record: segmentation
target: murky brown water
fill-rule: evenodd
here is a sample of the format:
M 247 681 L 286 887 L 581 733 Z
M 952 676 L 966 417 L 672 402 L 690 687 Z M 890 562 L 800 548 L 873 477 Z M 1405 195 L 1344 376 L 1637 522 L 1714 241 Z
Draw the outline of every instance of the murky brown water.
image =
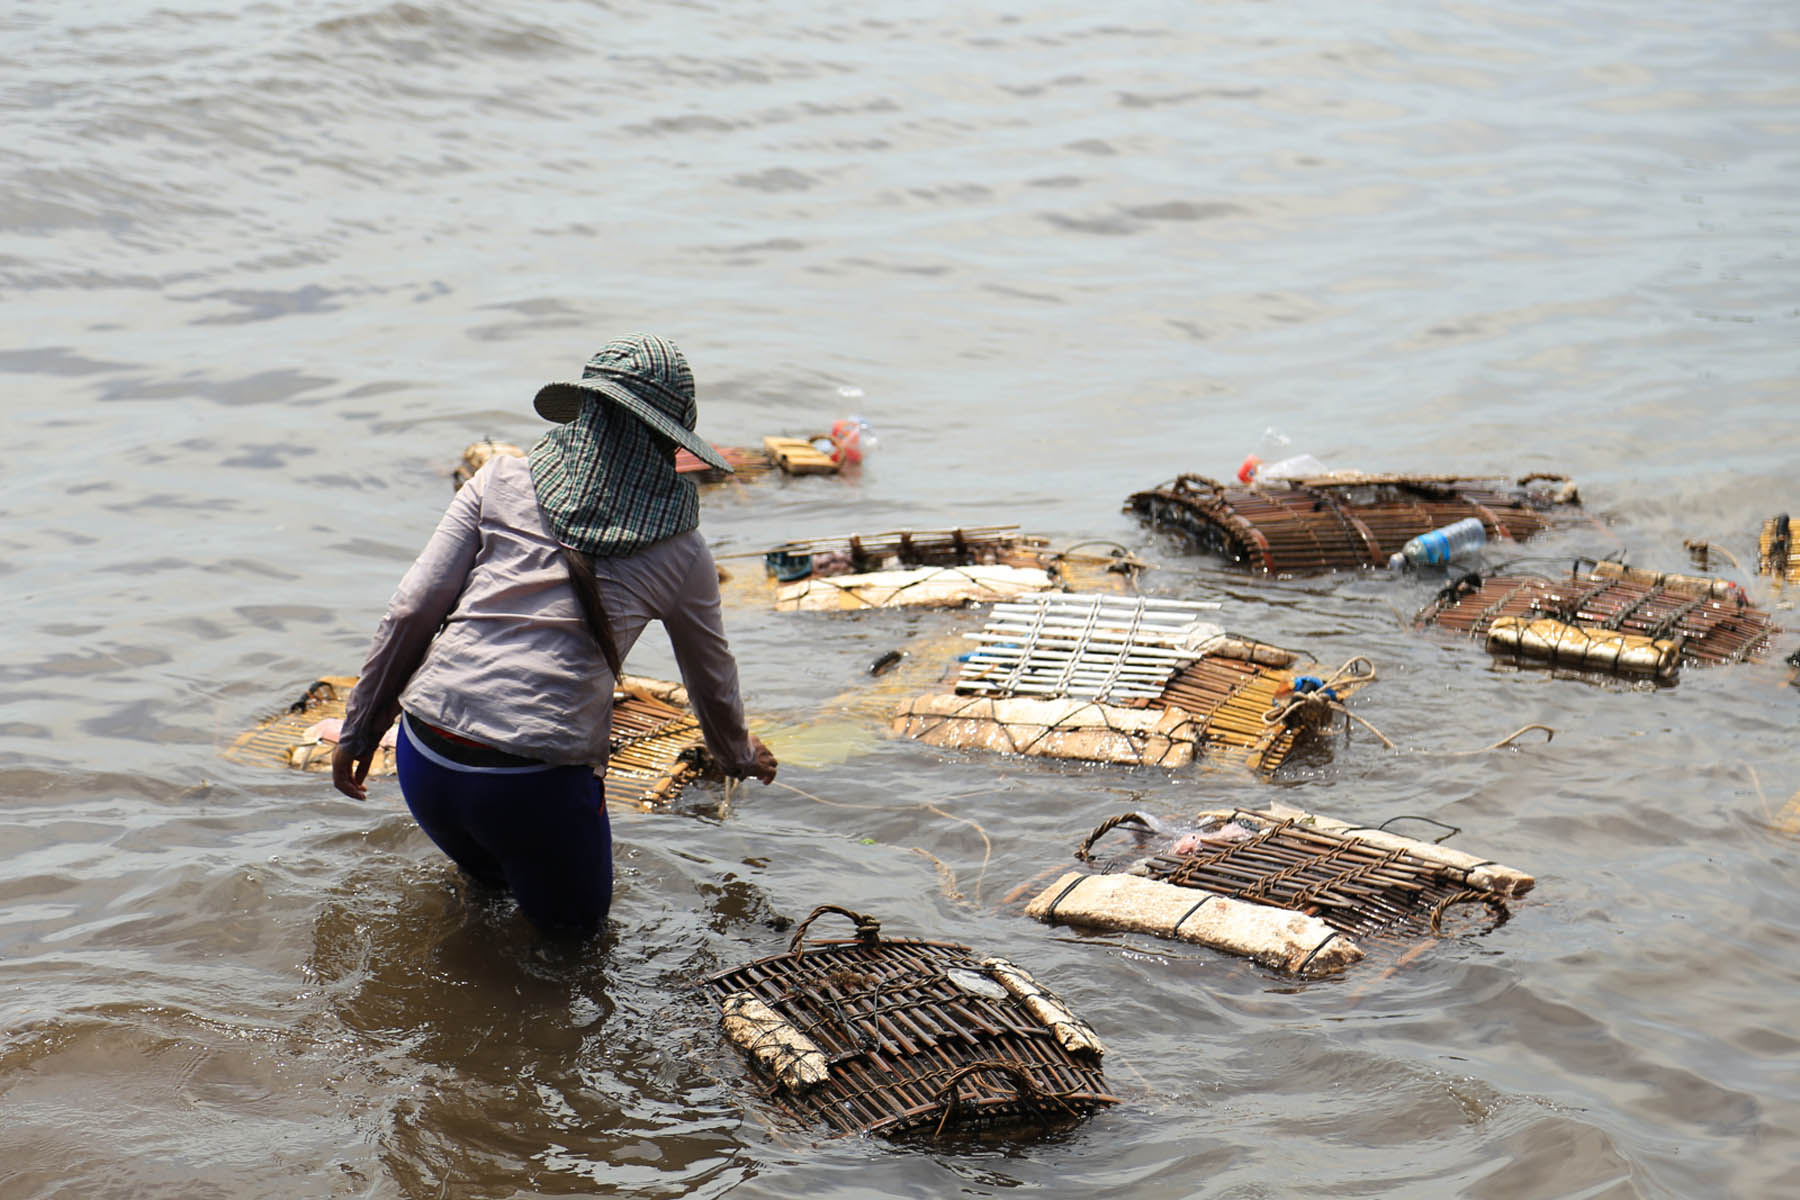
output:
M 1119 512 L 1125 495 L 1187 470 L 1226 475 L 1269 424 L 1338 466 L 1570 472 L 1602 519 L 1531 547 L 1549 561 L 1625 548 L 1644 566 L 1681 570 L 1688 536 L 1752 557 L 1761 519 L 1797 504 L 1795 241 L 1800 19 L 1771 4 L 1199 5 L 594 6 L 541 0 L 500 17 L 470 3 L 169 6 L 129 2 L 100 12 L 25 2 L 0 29 L 7 142 L 0 156 L 0 348 L 12 458 L 0 485 L 7 630 L 0 758 L 0 1196 L 967 1195 L 1661 1197 L 1792 1195 L 1800 1090 L 1791 998 L 1800 974 L 1799 840 L 1774 821 L 1800 786 L 1795 692 L 1778 657 L 1649 691 L 1501 669 L 1472 647 L 1404 628 L 1429 586 L 1371 577 L 1265 583 L 1191 556 Z M 216 755 L 233 732 L 322 673 L 354 671 L 388 593 L 449 497 L 448 469 L 472 437 L 534 438 L 528 397 L 613 334 L 641 327 L 679 340 L 701 380 L 703 430 L 725 443 L 867 415 L 882 443 L 859 480 L 770 481 L 708 494 L 703 525 L 723 554 L 847 530 L 1013 520 L 1062 542 L 1106 538 L 1158 560 L 1157 594 L 1224 601 L 1229 624 L 1334 662 L 1366 653 L 1382 675 L 1355 705 L 1403 750 L 1360 736 L 1266 784 L 1229 770 L 1131 771 L 944 754 L 877 737 L 882 687 L 863 670 L 890 647 L 954 647 L 979 614 L 778 617 L 746 594 L 727 616 L 750 696 L 788 760 L 777 787 L 691 791 L 670 814 L 616 814 L 620 885 L 607 944 L 577 958 L 538 947 L 511 911 L 467 896 L 385 784 L 361 807 L 314 777 L 251 770 Z M 692 980 L 786 946 L 781 924 L 828 900 L 1017 959 L 1057 986 L 1107 1037 L 1123 1105 L 1056 1139 L 956 1150 L 814 1140 L 759 1116 Z M 1535 872 L 1540 887 L 1495 934 L 1444 941 L 1403 966 L 1302 985 L 1216 954 L 1038 926 L 1002 898 L 1055 865 L 1105 815 L 1278 799 L 1365 823 L 1415 813 L 1463 828 L 1455 843 Z M 1551 744 L 1457 756 L 1534 720 L 1558 730 Z M 671 669 L 653 635 L 635 669 Z

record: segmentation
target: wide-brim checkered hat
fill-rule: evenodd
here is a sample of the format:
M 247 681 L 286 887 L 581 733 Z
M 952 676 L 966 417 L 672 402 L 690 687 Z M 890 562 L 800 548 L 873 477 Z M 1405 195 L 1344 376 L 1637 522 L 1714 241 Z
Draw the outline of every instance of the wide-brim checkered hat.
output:
M 564 424 L 577 418 L 585 401 L 596 399 L 611 402 L 641 420 L 655 432 L 718 469 L 731 473 L 733 467 L 708 443 L 693 431 L 697 418 L 694 379 L 685 357 L 673 343 L 652 335 L 634 334 L 610 342 L 588 360 L 580 381 L 548 383 L 534 397 L 535 411 L 548 420 Z

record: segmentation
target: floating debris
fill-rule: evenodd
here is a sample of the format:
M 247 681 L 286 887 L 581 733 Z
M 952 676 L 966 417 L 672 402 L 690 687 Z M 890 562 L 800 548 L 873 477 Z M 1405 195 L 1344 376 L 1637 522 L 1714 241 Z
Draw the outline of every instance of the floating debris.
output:
M 1301 741 L 1324 730 L 1349 696 L 1373 680 L 1373 667 L 1357 658 L 1329 678 L 1294 672 L 1297 653 L 1230 633 L 1197 617 L 1212 606 L 1191 602 L 1076 594 L 1032 597 L 996 607 L 984 631 L 971 636 L 983 645 L 965 658 L 953 692 L 917 696 L 902 703 L 890 723 L 895 734 L 950 748 L 1165 767 L 1185 766 L 1201 756 L 1238 755 L 1255 771 L 1273 772 Z
M 1107 930 L 1139 932 L 1207 945 L 1306 978 L 1336 972 L 1363 958 L 1365 951 L 1355 938 L 1398 938 L 1440 934 L 1447 910 L 1476 902 L 1488 908 L 1498 925 L 1509 917 L 1506 902 L 1529 893 L 1536 881 L 1523 872 L 1446 847 L 1278 806 L 1265 810 L 1214 810 L 1197 814 L 1198 828 L 1120 870 L 1097 874 L 1069 871 L 1027 904 L 1028 916 Z M 1131 825 L 1165 840 L 1169 830 L 1144 814 L 1125 813 L 1100 824 L 1076 852 L 1076 858 L 1092 864 L 1094 844 L 1112 830 Z
M 604 777 L 608 800 L 652 807 L 668 803 L 685 787 L 713 770 L 701 730 L 680 684 L 626 675 L 615 689 L 610 757 Z M 358 679 L 353 676 L 326 676 L 308 687 L 295 702 L 238 736 L 222 753 L 229 760 L 260 767 L 282 767 L 319 772 L 329 772 L 348 698 Z M 396 730 L 390 728 L 378 746 L 369 775 L 393 775 Z
M 1126 507 L 1153 526 L 1182 532 L 1200 548 L 1265 574 L 1292 575 L 1385 566 L 1409 539 L 1472 516 L 1481 519 L 1488 539 L 1524 540 L 1548 527 L 1555 509 L 1580 503 L 1574 487 L 1563 475 L 1528 475 L 1510 486 L 1501 478 L 1451 475 L 1336 473 L 1248 486 L 1229 486 L 1199 475 L 1185 474 L 1164 485 L 1131 495 Z
M 910 606 L 955 607 L 1004 600 L 1056 586 L 1056 581 L 1045 569 L 1004 566 L 921 567 L 853 575 L 812 577 L 778 585 L 775 607 L 779 611 L 833 611 Z
M 458 489 L 465 483 L 489 460 L 498 456 L 525 457 L 526 451 L 514 444 L 488 438 L 470 444 L 464 451 L 460 462 L 452 472 L 454 487 Z
M 701 985 L 719 1007 L 726 1036 L 750 1056 L 764 1082 L 761 1099 L 792 1118 L 827 1126 L 834 1134 L 937 1135 L 1064 1127 L 1119 1099 L 1109 1093 L 1100 1064 L 1104 1049 L 1091 1027 L 1020 967 L 1002 958 L 979 958 L 963 944 L 883 937 L 875 919 L 830 904 L 816 909 L 797 927 L 787 952 L 712 975 Z M 846 917 L 856 925 L 855 939 L 804 944 L 808 927 L 826 913 Z
M 1787 583 L 1800 583 L 1800 545 L 1796 545 L 1791 528 L 1789 514 L 1783 513 L 1765 520 L 1759 539 L 1758 573 L 1773 578 L 1778 590 Z
M 902 530 L 788 541 L 764 554 L 765 570 L 776 581 L 775 607 L 780 611 L 820 611 L 909 606 L 951 607 L 1002 600 L 1060 586 L 1062 556 L 1050 550 L 1047 539 L 1020 534 L 1017 526 L 1006 525 L 934 530 Z
M 732 472 L 723 471 L 688 451 L 677 447 L 675 455 L 675 469 L 678 474 L 693 476 L 700 482 L 720 482 L 728 480 L 750 478 L 771 471 L 774 465 L 767 454 L 745 447 L 714 445 L 713 449 L 733 468 Z
M 763 440 L 763 449 L 768 458 L 785 473 L 790 475 L 835 474 L 840 471 L 840 463 L 829 453 L 819 450 L 813 443 L 813 439 L 777 436 L 765 436 Z
M 714 445 L 714 450 L 735 469 L 731 472 L 722 471 L 686 450 L 677 448 L 675 452 L 675 469 L 677 473 L 695 477 L 699 481 L 708 483 L 753 476 L 770 470 L 774 467 L 767 454 L 748 448 Z M 497 456 L 525 457 L 527 452 L 517 445 L 489 438 L 472 443 L 464 450 L 461 460 L 451 473 L 455 487 L 460 488 L 490 459 Z
M 1751 659 L 1766 649 L 1776 629 L 1769 615 L 1751 605 L 1738 584 L 1712 577 L 1654 573 L 1609 562 L 1592 563 L 1586 572 L 1578 561 L 1568 577 L 1557 581 L 1533 575 L 1464 576 L 1444 588 L 1415 618 L 1416 626 L 1438 625 L 1483 640 L 1490 653 L 1549 665 L 1671 681 L 1681 665 L 1713 665 Z

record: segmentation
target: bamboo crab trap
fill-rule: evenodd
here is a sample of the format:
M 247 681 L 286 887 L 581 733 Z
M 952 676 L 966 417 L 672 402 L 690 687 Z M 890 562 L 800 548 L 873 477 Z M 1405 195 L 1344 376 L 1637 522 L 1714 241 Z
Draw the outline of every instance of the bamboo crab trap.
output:
M 1067 872 L 1028 903 L 1025 914 L 1037 919 L 1117 932 L 1136 932 L 1205 945 L 1305 978 L 1335 973 L 1365 957 L 1363 939 L 1401 940 L 1441 934 L 1445 913 L 1458 905 L 1481 904 L 1492 913 L 1494 927 L 1508 919 L 1507 902 L 1528 893 L 1536 881 L 1521 871 L 1445 847 L 1280 806 L 1266 810 L 1217 810 L 1198 814 L 1196 826 L 1176 837 L 1158 821 L 1136 812 L 1116 816 L 1096 827 L 1075 854 L 1092 864 L 1094 844 L 1111 831 L 1127 825 L 1160 836 L 1160 849 L 1120 869 L 1102 873 Z
M 647 807 L 665 804 L 711 768 L 703 737 L 681 685 L 626 675 L 615 689 L 611 751 L 604 778 L 609 801 L 634 803 Z M 309 686 L 295 702 L 238 736 L 222 753 L 230 760 L 254 766 L 329 772 L 345 707 L 357 677 L 328 676 Z M 395 731 L 391 728 L 380 743 L 369 773 L 377 776 L 394 774 Z
M 1099 1063 L 1105 1048 L 1092 1029 L 1024 970 L 1000 957 L 977 958 L 966 945 L 883 936 L 875 919 L 830 904 L 816 909 L 796 928 L 788 952 L 715 974 L 701 984 L 719 1009 L 725 1035 L 749 1056 L 762 1080 L 762 1100 L 793 1118 L 828 1127 L 835 1136 L 863 1133 L 931 1135 L 1064 1126 L 1118 1100 L 1109 1092 Z M 826 913 L 847 917 L 857 926 L 855 939 L 804 944 L 808 927 Z
M 1528 475 L 1509 487 L 1503 479 L 1449 475 L 1338 473 L 1250 486 L 1228 486 L 1199 475 L 1185 474 L 1164 485 L 1130 495 L 1126 506 L 1151 525 L 1182 533 L 1200 548 L 1262 573 L 1296 575 L 1381 566 L 1411 538 L 1468 517 L 1479 517 L 1489 538 L 1522 541 L 1548 527 L 1553 509 L 1578 503 L 1574 486 L 1562 475 Z
M 354 676 L 325 676 L 308 686 L 295 701 L 237 736 L 221 753 L 229 760 L 259 767 L 281 767 L 329 773 L 347 700 L 358 678 Z M 394 731 L 390 729 L 383 737 L 372 760 L 369 774 L 374 776 L 394 773 Z
M 715 450 L 732 466 L 733 472 L 722 471 L 682 448 L 675 451 L 675 469 L 678 474 L 688 475 L 702 482 L 717 482 L 736 477 L 752 476 L 772 470 L 775 465 L 766 453 L 742 447 L 714 446 Z M 458 464 L 452 471 L 453 486 L 460 488 L 490 459 L 497 456 L 526 457 L 526 451 L 517 445 L 488 438 L 472 443 L 466 447 Z
M 1778 590 L 1788 583 L 1800 583 L 1800 545 L 1796 545 L 1791 528 L 1789 514 L 1782 513 L 1765 521 L 1760 534 L 1759 543 L 1758 573 L 1772 578 Z
M 1227 633 L 1197 617 L 1211 605 L 1136 597 L 1058 594 L 996 605 L 984 630 L 969 636 L 982 645 L 964 659 L 953 693 L 929 693 L 906 701 L 892 719 L 892 732 L 942 747 L 1164 767 L 1183 767 L 1199 756 L 1236 755 L 1255 771 L 1272 773 L 1302 741 L 1326 727 L 1340 703 L 1374 678 L 1366 660 L 1354 659 L 1328 680 L 1295 672 L 1297 653 Z
M 1556 580 L 1527 575 L 1465 576 L 1443 589 L 1414 619 L 1417 626 L 1437 625 L 1484 641 L 1488 651 L 1498 656 L 1587 671 L 1671 681 L 1681 665 L 1712 665 L 1742 661 L 1765 651 L 1775 631 L 1770 615 L 1750 605 L 1738 584 L 1712 577 L 1654 573 L 1606 561 L 1595 562 L 1584 573 L 1579 560 L 1566 579 Z
M 1003 525 L 932 530 L 906 530 L 789 541 L 764 554 L 766 572 L 776 581 L 776 608 L 781 611 L 826 611 L 907 606 L 955 606 L 1000 600 L 1057 587 L 1052 554 L 1045 538 L 1020 534 L 1017 526 Z

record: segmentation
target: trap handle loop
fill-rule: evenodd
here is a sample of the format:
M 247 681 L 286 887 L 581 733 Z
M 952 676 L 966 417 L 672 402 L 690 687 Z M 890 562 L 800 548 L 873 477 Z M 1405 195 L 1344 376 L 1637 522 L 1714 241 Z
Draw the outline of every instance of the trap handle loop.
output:
M 938 1122 L 937 1134 L 941 1135 L 959 1100 L 958 1087 L 964 1079 L 983 1072 L 1001 1072 L 1009 1076 L 1020 1099 L 1029 1102 L 1053 1101 L 1067 1112 L 1073 1112 L 1065 1094 L 1045 1090 L 1039 1085 L 1022 1063 L 999 1059 L 984 1059 L 967 1064 L 952 1072 L 938 1090 L 934 1098 L 944 1105 Z
M 819 905 L 799 924 L 790 942 L 789 953 L 798 953 L 802 950 L 805 934 L 814 920 L 823 915 L 834 913 L 850 919 L 854 924 L 857 939 L 866 946 L 872 946 L 880 942 L 880 923 L 876 918 L 836 905 Z
M 1150 818 L 1140 812 L 1127 812 L 1107 819 L 1094 829 L 1083 842 L 1074 855 L 1078 861 L 1092 862 L 1092 848 L 1098 840 L 1114 829 L 1125 824 L 1133 824 L 1149 832 L 1156 833 L 1156 827 Z

